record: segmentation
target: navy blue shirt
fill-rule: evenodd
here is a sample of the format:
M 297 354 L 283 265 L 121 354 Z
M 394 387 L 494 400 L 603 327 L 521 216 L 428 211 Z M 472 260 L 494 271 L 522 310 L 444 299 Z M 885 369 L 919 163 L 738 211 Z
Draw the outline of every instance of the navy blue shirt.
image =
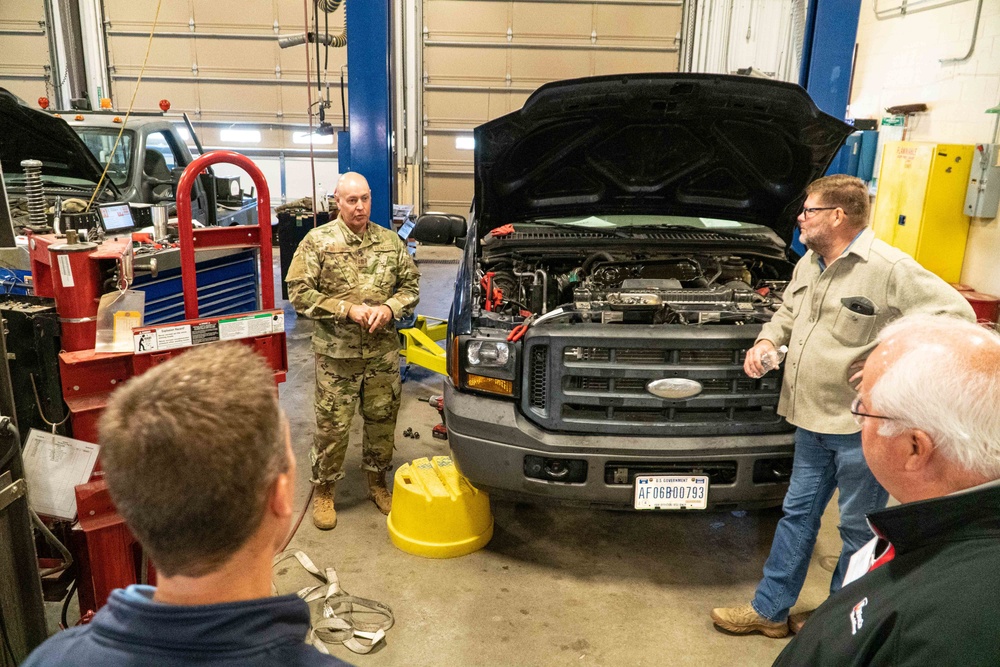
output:
M 112 592 L 106 605 L 95 614 L 90 624 L 65 630 L 48 639 L 30 655 L 22 667 L 112 665 L 126 667 L 156 665 L 160 667 L 195 665 L 263 667 L 273 665 L 330 667 L 351 666 L 341 660 L 322 654 L 304 641 L 309 629 L 310 615 L 307 604 L 294 595 L 211 605 L 186 606 L 161 603 L 151 600 L 155 589 L 150 586 L 132 586 L 127 590 L 117 589 Z

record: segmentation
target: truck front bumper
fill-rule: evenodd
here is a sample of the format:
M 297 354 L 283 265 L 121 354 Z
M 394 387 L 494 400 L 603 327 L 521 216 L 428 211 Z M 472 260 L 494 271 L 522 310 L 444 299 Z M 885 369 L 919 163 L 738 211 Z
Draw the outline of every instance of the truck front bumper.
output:
M 693 438 L 642 437 L 555 433 L 541 430 L 518 412 L 515 402 L 456 391 L 450 381 L 446 381 L 444 411 L 453 458 L 462 473 L 476 486 L 498 495 L 623 509 L 633 507 L 634 485 L 631 480 L 636 471 L 670 470 L 672 475 L 687 468 L 693 474 L 722 467 L 727 470 L 725 483 L 709 483 L 709 510 L 766 508 L 780 505 L 785 494 L 793 449 L 793 433 Z M 580 481 L 562 482 L 529 476 L 526 457 L 538 457 L 544 460 L 581 461 L 586 462 L 586 474 Z M 766 474 L 777 466 L 783 473 L 777 476 Z

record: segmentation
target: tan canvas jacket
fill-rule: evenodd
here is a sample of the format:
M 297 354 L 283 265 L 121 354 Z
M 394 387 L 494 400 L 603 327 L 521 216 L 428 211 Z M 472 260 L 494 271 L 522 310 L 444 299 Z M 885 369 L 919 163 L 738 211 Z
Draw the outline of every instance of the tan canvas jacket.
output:
M 757 338 L 788 347 L 778 412 L 794 425 L 820 433 L 845 434 L 860 431 L 849 410 L 856 393 L 848 383 L 849 366 L 857 359 L 866 357 L 874 347 L 878 331 L 892 320 L 912 313 L 951 314 L 975 321 L 974 312 L 966 300 L 952 287 L 925 269 L 907 254 L 875 238 L 871 229 L 865 229 L 843 255 L 822 272 L 817 254 L 810 251 L 798 262 L 784 296 L 784 302 Z M 845 299 L 870 303 L 875 311 L 871 315 L 854 312 L 844 303 Z

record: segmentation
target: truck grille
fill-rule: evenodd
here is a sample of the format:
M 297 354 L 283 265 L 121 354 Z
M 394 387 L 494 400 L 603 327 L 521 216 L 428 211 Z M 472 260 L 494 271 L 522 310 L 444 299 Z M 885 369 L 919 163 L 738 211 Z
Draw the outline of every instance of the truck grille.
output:
M 639 340 L 605 326 L 572 325 L 534 330 L 524 342 L 529 363 L 524 378 L 522 407 L 527 417 L 543 428 L 553 431 L 631 435 L 686 436 L 741 435 L 783 432 L 791 429 L 776 411 L 780 389 L 780 371 L 758 379 L 747 378 L 742 367 L 746 350 L 752 345 L 759 327 L 666 327 Z M 687 378 L 701 383 L 701 392 L 689 398 L 676 400 L 657 397 L 646 390 L 647 383 L 660 378 Z
M 546 370 L 548 353 L 548 348 L 543 346 L 539 346 L 532 349 L 530 357 L 530 366 L 529 371 L 531 391 L 528 395 L 530 404 L 534 409 L 545 413 L 547 390 L 547 374 Z

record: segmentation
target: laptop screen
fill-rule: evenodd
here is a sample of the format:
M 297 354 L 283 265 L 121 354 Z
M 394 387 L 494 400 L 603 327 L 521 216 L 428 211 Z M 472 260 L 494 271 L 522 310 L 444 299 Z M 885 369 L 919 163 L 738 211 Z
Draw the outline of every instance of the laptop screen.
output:
M 100 205 L 99 210 L 102 225 L 105 232 L 110 234 L 131 232 L 136 227 L 129 204 L 125 203 L 110 204 Z

